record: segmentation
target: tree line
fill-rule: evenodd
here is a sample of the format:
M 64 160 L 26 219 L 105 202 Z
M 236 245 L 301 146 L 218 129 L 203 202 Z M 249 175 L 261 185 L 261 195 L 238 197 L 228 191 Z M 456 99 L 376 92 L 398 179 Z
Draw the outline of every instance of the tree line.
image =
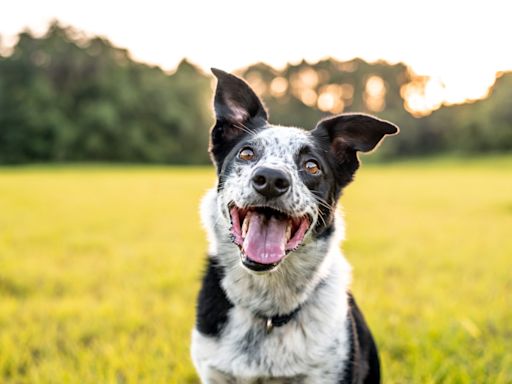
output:
M 184 59 L 171 75 L 158 67 L 136 62 L 130 58 L 128 51 L 114 46 L 106 39 L 99 37 L 88 37 L 76 30 L 53 22 L 43 36 L 37 37 L 28 31 L 21 32 L 17 43 L 8 54 L 0 55 L 0 163 L 104 161 L 188 164 L 202 164 L 207 162 L 208 130 L 213 123 L 211 105 L 213 78 Z M 393 140 L 388 140 L 376 155 L 381 159 L 451 152 L 468 153 L 506 152 L 512 150 L 512 72 L 500 74 L 486 99 L 456 106 L 443 106 L 427 116 L 413 117 L 407 104 L 407 89 L 421 90 L 425 79 L 415 77 L 407 66 L 401 63 L 392 65 L 385 62 L 369 63 L 359 59 L 344 62 L 328 59 L 314 64 L 303 62 L 278 70 L 261 63 L 239 70 L 238 74 L 246 78 L 268 106 L 272 123 L 310 128 L 321 118 L 335 113 L 359 111 L 375 114 L 398 124 L 402 133 Z

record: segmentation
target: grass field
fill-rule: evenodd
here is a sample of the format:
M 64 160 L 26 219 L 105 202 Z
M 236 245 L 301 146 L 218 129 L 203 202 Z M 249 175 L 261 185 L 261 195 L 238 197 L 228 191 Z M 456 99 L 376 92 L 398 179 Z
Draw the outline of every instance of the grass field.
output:
M 189 356 L 189 338 L 194 319 L 194 302 L 206 247 L 197 212 L 199 198 L 214 181 L 213 169 L 149 167 L 70 166 L 56 167 L 0 168 L 0 383 L 198 383 Z M 512 383 L 512 157 L 481 160 L 440 160 L 364 166 L 342 199 L 347 223 L 347 240 L 342 248 L 354 267 L 353 289 L 374 333 L 381 352 L 384 383 Z

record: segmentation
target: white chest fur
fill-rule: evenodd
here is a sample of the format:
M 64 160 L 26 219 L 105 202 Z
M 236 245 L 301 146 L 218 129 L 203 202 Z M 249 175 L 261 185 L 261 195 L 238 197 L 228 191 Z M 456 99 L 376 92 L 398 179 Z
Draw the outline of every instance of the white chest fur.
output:
M 274 328 L 267 334 L 265 320 L 254 316 L 248 309 L 235 307 L 230 310 L 227 325 L 219 337 L 215 338 L 202 335 L 196 329 L 193 334 L 192 354 L 195 365 L 204 383 L 323 383 L 337 383 L 349 353 L 349 336 L 347 318 L 347 298 L 345 293 L 347 286 L 347 269 L 340 254 L 337 261 L 331 264 L 331 273 L 311 295 L 296 316 L 284 326 Z

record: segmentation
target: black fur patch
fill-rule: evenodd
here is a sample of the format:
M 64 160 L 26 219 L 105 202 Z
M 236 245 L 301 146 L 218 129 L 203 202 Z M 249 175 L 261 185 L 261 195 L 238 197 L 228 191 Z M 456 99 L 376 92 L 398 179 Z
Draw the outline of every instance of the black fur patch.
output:
M 318 223 L 317 225 L 316 234 L 316 238 L 320 240 L 326 239 L 328 238 L 334 233 L 335 229 L 334 223 L 331 223 L 327 225 L 323 225 L 322 223 Z
M 312 135 L 315 140 L 318 147 L 318 151 L 323 154 L 322 158 L 325 165 L 330 170 L 329 174 L 332 179 L 330 180 L 333 187 L 332 194 L 336 201 L 340 196 L 342 189 L 352 181 L 355 173 L 359 167 L 359 162 L 356 150 L 349 148 L 338 149 L 334 151 L 331 139 L 326 130 L 317 127 L 312 133 Z
M 352 294 L 348 293 L 348 300 L 349 308 L 348 315 L 349 319 L 350 351 L 347 365 L 339 384 L 380 384 L 380 365 L 376 345 L 364 318 L 355 301 Z
M 315 196 L 319 202 L 318 204 L 320 217 L 316 225 L 314 233 L 317 239 L 327 238 L 334 232 L 334 218 L 336 206 L 344 187 L 352 181 L 353 176 L 359 165 L 358 159 L 355 151 L 347 151 L 343 160 L 336 158 L 331 150 L 331 143 L 327 136 L 320 136 L 318 130 L 317 133 L 312 135 L 314 141 L 314 145 L 303 148 L 297 156 L 297 166 L 300 170 L 303 164 L 309 160 L 313 160 L 319 163 L 322 173 L 319 175 L 311 175 L 306 172 L 301 172 L 301 180 Z
M 222 268 L 216 264 L 212 258 L 208 256 L 208 265 L 202 281 L 202 286 L 198 297 L 197 306 L 196 327 L 200 333 L 210 336 L 219 336 L 227 321 L 227 316 L 229 311 L 233 306 L 227 297 L 221 286 L 221 280 L 223 276 Z

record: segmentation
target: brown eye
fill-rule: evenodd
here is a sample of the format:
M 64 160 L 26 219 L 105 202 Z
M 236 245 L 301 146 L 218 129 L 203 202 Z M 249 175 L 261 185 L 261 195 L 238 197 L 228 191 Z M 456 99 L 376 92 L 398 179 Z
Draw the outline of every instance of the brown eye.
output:
M 312 160 L 309 160 L 304 163 L 304 168 L 309 174 L 316 175 L 320 173 L 320 169 L 319 165 L 316 161 Z
M 246 161 L 252 160 L 254 156 L 254 151 L 250 148 L 246 147 L 241 150 L 239 154 L 239 158 Z

